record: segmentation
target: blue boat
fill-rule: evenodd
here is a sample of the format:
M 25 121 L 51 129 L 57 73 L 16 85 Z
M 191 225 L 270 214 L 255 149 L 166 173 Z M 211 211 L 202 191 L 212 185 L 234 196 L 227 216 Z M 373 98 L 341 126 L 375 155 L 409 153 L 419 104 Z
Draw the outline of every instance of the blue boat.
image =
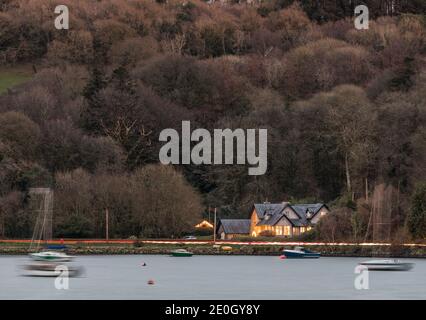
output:
M 295 259 L 313 259 L 320 258 L 320 253 L 314 252 L 308 250 L 298 246 L 299 247 L 295 247 L 293 250 L 287 249 L 288 250 L 283 250 L 283 254 L 286 258 Z
M 47 245 L 46 249 L 49 250 L 64 250 L 64 251 L 68 249 L 68 247 L 64 245 Z

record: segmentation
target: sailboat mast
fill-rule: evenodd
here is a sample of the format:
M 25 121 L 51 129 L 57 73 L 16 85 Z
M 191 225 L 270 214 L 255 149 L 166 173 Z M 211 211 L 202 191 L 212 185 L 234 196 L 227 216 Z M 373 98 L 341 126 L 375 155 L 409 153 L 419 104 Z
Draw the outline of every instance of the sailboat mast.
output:
M 37 212 L 37 216 L 34 229 L 30 246 L 30 250 L 34 250 L 34 245 L 36 250 L 38 250 L 42 239 L 47 242 L 52 239 L 52 226 L 53 204 L 53 191 L 49 188 L 31 188 L 29 192 L 31 199 L 31 207 L 37 209 L 32 209 Z

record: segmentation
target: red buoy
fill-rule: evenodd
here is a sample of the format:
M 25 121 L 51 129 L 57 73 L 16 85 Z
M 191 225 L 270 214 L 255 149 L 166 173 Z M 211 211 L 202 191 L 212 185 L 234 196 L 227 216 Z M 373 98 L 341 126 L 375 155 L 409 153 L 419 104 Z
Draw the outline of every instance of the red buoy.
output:
M 285 255 L 281 255 L 280 258 L 281 259 L 286 259 L 286 256 Z
M 154 280 L 150 279 L 148 282 L 148 285 L 154 285 L 155 284 Z

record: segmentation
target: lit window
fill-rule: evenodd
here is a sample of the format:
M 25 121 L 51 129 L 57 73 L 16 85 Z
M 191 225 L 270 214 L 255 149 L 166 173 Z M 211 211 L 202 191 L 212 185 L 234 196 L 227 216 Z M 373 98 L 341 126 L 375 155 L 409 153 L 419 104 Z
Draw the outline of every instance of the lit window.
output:
M 284 226 L 284 228 L 283 235 L 285 236 L 289 236 L 290 234 L 290 227 L 288 226 Z

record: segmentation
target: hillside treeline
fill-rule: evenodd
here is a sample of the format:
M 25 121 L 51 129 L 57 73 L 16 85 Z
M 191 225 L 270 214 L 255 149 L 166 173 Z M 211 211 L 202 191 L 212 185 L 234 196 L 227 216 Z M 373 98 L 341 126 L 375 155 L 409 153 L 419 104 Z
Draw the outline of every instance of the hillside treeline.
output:
M 28 189 L 35 186 L 49 186 L 55 189 L 55 236 L 103 237 L 104 212 L 107 207 L 113 218 L 112 236 L 179 236 L 210 207 L 218 207 L 220 217 L 246 217 L 253 202 L 308 201 L 327 202 L 339 212 L 349 210 L 350 214 L 341 214 L 334 220 L 353 229 L 353 220 L 367 207 L 375 186 L 383 183 L 393 187 L 398 198 L 393 230 L 403 233 L 414 211 L 413 196 L 420 183 L 426 181 L 426 9 L 423 1 L 368 1 L 372 18 L 368 30 L 355 30 L 351 11 L 355 1 L 265 1 L 253 4 L 192 1 L 90 1 L 60 1 L 70 8 L 70 30 L 56 30 L 53 24 L 55 1 L 23 0 L 2 0 L 0 4 L 0 64 L 5 66 L 28 65 L 33 71 L 32 80 L 0 96 L 0 236 L 11 237 L 29 236 L 33 217 L 28 205 Z M 181 129 L 181 120 L 190 120 L 192 128 L 268 128 L 268 172 L 262 176 L 248 176 L 245 166 L 176 166 L 165 169 L 158 164 L 159 132 L 166 128 Z M 416 231 L 415 238 L 425 235 Z M 357 219 L 365 224 L 369 219 Z

